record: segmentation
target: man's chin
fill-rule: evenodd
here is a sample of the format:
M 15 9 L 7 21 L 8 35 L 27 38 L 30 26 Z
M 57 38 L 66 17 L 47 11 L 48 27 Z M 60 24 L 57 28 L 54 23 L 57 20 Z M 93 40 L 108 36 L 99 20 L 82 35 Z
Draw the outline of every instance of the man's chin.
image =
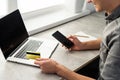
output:
M 102 12 L 102 10 L 95 8 L 96 12 Z

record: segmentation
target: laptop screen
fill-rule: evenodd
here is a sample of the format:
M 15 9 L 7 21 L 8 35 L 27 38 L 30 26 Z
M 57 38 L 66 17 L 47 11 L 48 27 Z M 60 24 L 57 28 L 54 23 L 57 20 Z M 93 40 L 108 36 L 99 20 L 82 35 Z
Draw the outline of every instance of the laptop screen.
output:
M 6 59 L 18 46 L 19 45 L 27 38 L 28 38 L 28 34 L 26 28 L 25 30 L 25 26 L 21 16 L 19 10 L 17 10 L 0 19 L 0 47 Z

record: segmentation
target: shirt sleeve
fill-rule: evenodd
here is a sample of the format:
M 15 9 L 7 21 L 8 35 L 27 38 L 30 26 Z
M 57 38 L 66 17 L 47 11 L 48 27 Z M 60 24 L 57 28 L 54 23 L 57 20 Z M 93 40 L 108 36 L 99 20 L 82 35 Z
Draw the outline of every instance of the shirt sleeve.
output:
M 120 29 L 117 30 L 119 31 L 113 32 L 112 37 L 111 39 L 110 37 L 110 40 L 108 44 L 109 49 L 107 57 L 105 63 L 103 67 L 103 69 L 100 74 L 101 74 L 101 79 L 99 80 L 119 80 L 120 78 Z

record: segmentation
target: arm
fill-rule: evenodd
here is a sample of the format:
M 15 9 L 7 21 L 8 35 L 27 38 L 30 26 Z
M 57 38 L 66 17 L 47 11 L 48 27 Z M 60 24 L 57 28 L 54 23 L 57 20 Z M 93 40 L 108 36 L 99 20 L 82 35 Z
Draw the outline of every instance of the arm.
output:
M 62 65 L 57 65 L 57 75 L 58 75 L 66 79 L 67 80 L 95 80 L 95 79 L 85 76 L 79 74 L 72 71 L 68 69 Z
M 35 62 L 35 64 L 40 65 L 41 70 L 43 71 L 41 72 L 48 73 L 55 73 L 60 76 L 68 80 L 95 80 L 93 79 L 92 78 L 81 75 L 78 74 L 70 70 L 64 66 L 58 63 L 51 59 L 46 59 L 40 58 L 42 59 L 37 59 Z
M 109 47 L 108 52 L 108 53 L 105 52 L 107 52 L 104 48 L 102 49 L 101 49 L 104 54 L 99 55 L 102 56 L 104 57 L 101 57 L 103 61 L 104 60 L 102 65 L 100 66 L 104 66 L 103 67 L 101 71 L 101 75 L 100 73 L 102 79 L 100 79 L 100 80 L 104 79 L 102 80 L 119 80 L 120 78 L 120 34 L 119 30 L 120 32 L 120 28 L 118 31 L 118 35 L 116 35 L 117 31 L 114 35 L 113 33 L 113 36 L 110 40 L 108 44 L 108 49 Z M 103 56 L 104 55 L 106 56 Z
M 100 47 L 101 39 L 99 37 L 98 39 L 85 42 L 80 42 L 77 38 L 76 36 L 70 36 L 69 38 L 74 44 L 74 46 L 69 50 L 86 50 L 99 49 Z

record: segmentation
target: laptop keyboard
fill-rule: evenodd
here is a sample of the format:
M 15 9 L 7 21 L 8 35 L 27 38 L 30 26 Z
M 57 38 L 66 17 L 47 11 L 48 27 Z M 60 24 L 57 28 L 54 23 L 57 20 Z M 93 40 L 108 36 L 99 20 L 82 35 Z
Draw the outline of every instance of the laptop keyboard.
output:
M 26 56 L 26 51 L 35 51 L 39 48 L 42 43 L 41 41 L 31 40 L 18 52 L 19 53 L 14 56 L 18 58 L 22 58 L 27 59 L 25 58 Z

